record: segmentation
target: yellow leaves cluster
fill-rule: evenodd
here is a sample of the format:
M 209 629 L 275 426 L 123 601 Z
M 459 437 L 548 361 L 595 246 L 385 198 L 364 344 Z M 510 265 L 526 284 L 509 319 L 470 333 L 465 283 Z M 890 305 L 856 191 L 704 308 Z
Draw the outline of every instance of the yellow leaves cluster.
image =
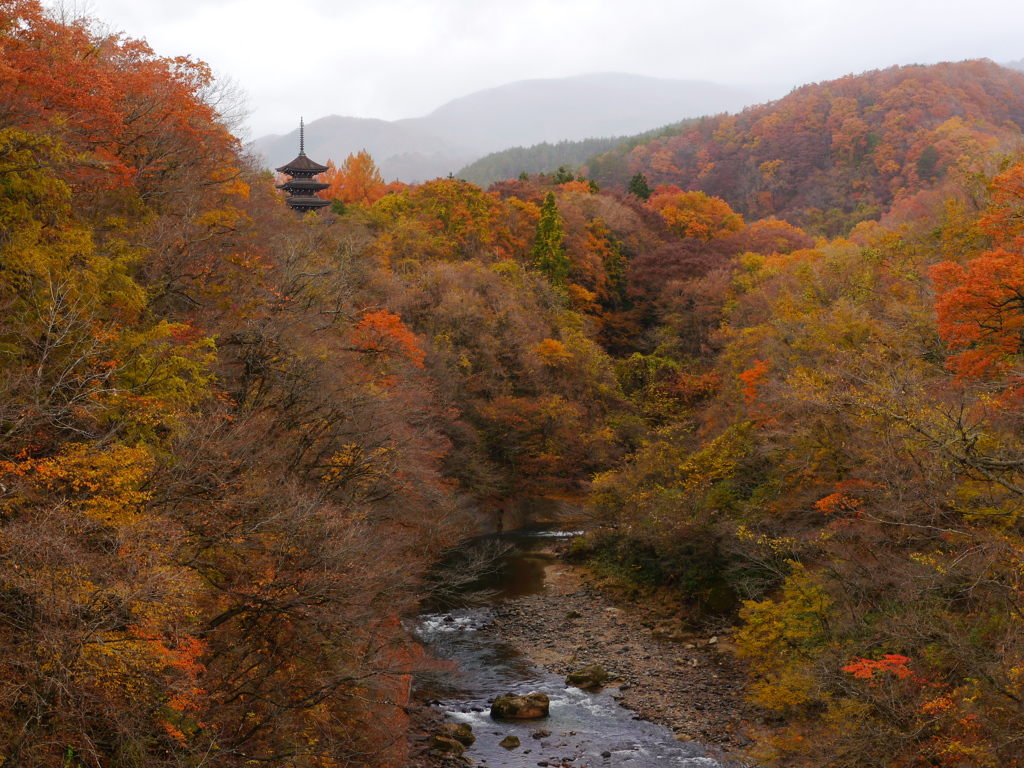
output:
M 748 659 L 760 678 L 753 686 L 751 698 L 760 705 L 776 710 L 787 710 L 826 700 L 828 695 L 817 687 L 811 665 L 829 646 L 829 626 L 833 601 L 818 578 L 799 563 L 791 562 L 792 571 L 783 585 L 781 595 L 778 600 L 746 601 L 740 615 L 747 623 L 735 636 L 739 654 Z
M 654 437 L 631 457 L 630 467 L 596 476 L 594 483 L 594 496 L 598 506 L 615 511 L 632 525 L 655 531 L 671 529 L 682 523 L 691 522 L 705 512 L 718 513 L 733 503 L 728 481 L 736 475 L 741 462 L 750 452 L 750 424 L 733 426 L 705 445 L 694 450 L 687 447 L 686 432 L 677 425 L 671 425 L 658 430 Z
M 97 521 L 128 525 L 150 499 L 150 492 L 142 489 L 154 465 L 153 457 L 145 447 L 117 445 L 104 449 L 80 443 L 66 445 L 58 456 L 41 460 L 29 459 L 0 463 L 0 476 L 5 484 L 18 491 L 18 497 L 23 501 L 44 493 L 57 504 L 66 505 Z M 9 511 L 20 502 L 7 500 L 5 506 Z
M 783 536 L 768 536 L 761 534 L 756 534 L 745 525 L 740 524 L 735 531 L 735 536 L 739 541 L 752 543 L 759 547 L 770 551 L 775 554 L 793 553 L 799 543 L 795 538 Z
M 759 172 L 761 173 L 766 181 L 773 179 L 783 163 L 783 161 L 779 159 L 762 162 L 758 167 Z
M 731 477 L 735 472 L 739 461 L 747 454 L 749 447 L 747 436 L 749 425 L 735 425 L 713 440 L 705 447 L 689 455 L 679 466 L 680 485 L 686 493 L 693 493 L 700 489 L 709 487 L 716 482 Z
M 546 366 L 557 367 L 570 361 L 572 356 L 563 343 L 554 339 L 545 339 L 535 346 L 534 351 Z

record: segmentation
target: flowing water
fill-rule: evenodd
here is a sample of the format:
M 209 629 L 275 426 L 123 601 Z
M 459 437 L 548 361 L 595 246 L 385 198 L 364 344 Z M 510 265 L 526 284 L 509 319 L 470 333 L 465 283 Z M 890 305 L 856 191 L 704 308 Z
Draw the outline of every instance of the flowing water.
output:
M 493 625 L 493 607 L 460 609 L 421 615 L 416 633 L 436 657 L 455 662 L 460 674 L 421 684 L 420 695 L 437 701 L 435 705 L 452 721 L 470 723 L 478 740 L 464 753 L 480 768 L 513 768 L 543 765 L 589 768 L 628 766 L 632 768 L 674 767 L 681 768 L 714 768 L 720 764 L 706 756 L 700 744 L 676 742 L 672 731 L 663 726 L 634 719 L 633 713 L 621 707 L 607 691 L 590 692 L 566 686 L 563 678 L 544 671 L 505 643 Z M 544 533 L 526 534 L 521 532 L 502 537 L 516 546 L 495 584 L 492 604 L 544 589 L 544 568 L 552 558 L 541 550 L 553 535 L 572 535 Z M 551 701 L 549 718 L 525 721 L 492 720 L 489 715 L 490 700 L 508 693 L 524 694 L 535 691 L 546 693 Z M 520 747 L 509 750 L 498 745 L 507 734 L 519 737 Z M 548 736 L 533 737 L 540 729 L 551 732 Z

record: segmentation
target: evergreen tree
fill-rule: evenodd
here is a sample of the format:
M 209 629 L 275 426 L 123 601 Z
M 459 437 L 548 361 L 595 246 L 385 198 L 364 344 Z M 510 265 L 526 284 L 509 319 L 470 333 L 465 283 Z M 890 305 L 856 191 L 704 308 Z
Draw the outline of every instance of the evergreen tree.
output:
M 572 170 L 563 165 L 558 167 L 552 178 L 554 184 L 558 185 L 570 182 L 574 180 L 574 178 Z
M 651 196 L 651 191 L 646 178 L 642 173 L 637 173 L 630 181 L 627 190 L 630 193 L 641 199 L 646 200 Z
M 561 218 L 558 212 L 554 195 L 549 191 L 542 206 L 534 244 L 531 251 L 535 267 L 544 274 L 554 286 L 564 287 L 567 282 L 569 263 L 563 247 L 563 234 Z
M 916 167 L 920 178 L 925 181 L 931 181 L 937 176 L 937 165 L 941 155 L 934 144 L 929 144 L 922 152 L 916 163 Z

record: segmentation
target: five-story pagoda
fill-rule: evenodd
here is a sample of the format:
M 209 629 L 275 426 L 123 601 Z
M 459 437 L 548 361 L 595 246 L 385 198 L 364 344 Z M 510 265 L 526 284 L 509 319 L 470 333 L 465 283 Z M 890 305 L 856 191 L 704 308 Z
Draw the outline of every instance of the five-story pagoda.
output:
M 319 164 L 309 159 L 304 153 L 304 121 L 300 118 L 300 153 L 295 159 L 275 170 L 290 177 L 286 183 L 277 186 L 289 195 L 286 200 L 287 205 L 294 210 L 304 212 L 330 205 L 330 201 L 317 197 L 316 193 L 329 187 L 329 184 L 315 181 L 313 177 L 327 171 L 328 167 Z

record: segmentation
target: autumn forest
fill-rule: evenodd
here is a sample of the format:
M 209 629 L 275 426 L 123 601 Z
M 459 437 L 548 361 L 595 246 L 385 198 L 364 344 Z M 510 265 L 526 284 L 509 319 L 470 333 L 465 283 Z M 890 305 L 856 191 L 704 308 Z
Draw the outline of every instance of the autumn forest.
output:
M 739 653 L 749 667 L 748 697 L 776 720 L 775 736 L 753 745 L 747 759 L 772 766 L 1024 766 L 1024 75 L 985 60 L 887 69 L 801 87 L 777 102 L 689 122 L 544 174 L 522 174 L 484 189 L 451 176 L 415 185 L 384 182 L 369 154 L 331 159 L 324 211 L 299 217 L 285 205 L 274 176 L 235 139 L 222 88 L 199 60 L 161 57 L 142 42 L 47 12 L 34 0 L 0 1 L 0 767 L 149 768 L 159 766 L 403 766 L 408 759 L 406 699 L 412 675 L 433 665 L 402 624 L 438 585 L 436 563 L 512 499 L 545 496 L 589 506 L 595 523 L 573 555 L 637 590 L 670 592 L 699 615 L 710 594 L 728 592 Z

